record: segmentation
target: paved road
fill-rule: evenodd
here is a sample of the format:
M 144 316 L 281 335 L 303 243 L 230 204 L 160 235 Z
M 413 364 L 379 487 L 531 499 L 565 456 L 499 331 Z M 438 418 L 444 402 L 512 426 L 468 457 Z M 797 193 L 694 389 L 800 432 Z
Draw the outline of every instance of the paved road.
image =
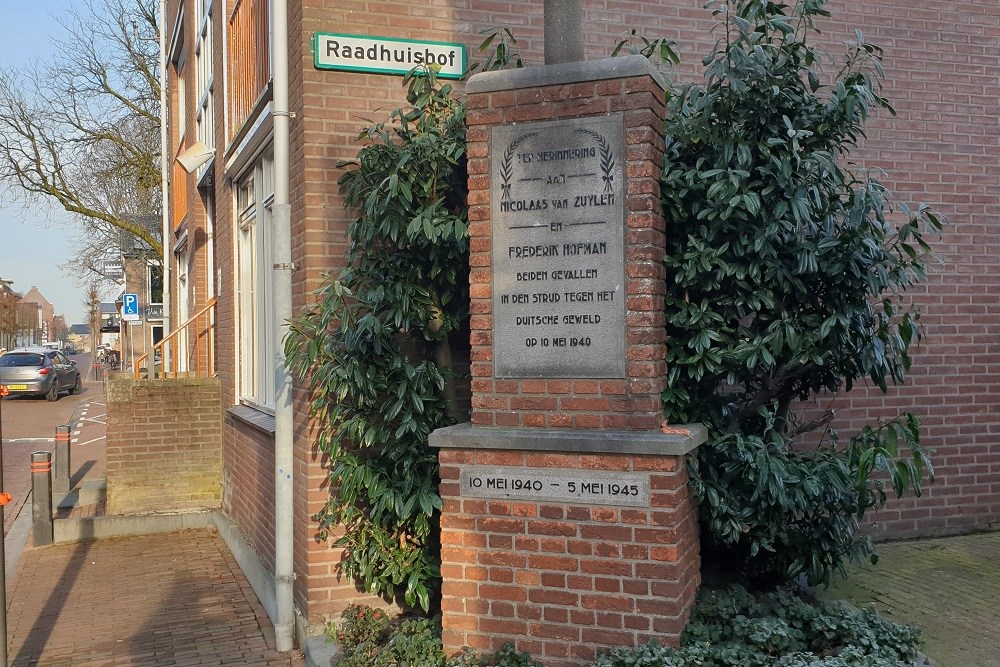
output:
M 22 507 L 30 489 L 30 456 L 32 451 L 47 450 L 52 451 L 56 425 L 73 424 L 79 419 L 82 412 L 90 405 L 84 419 L 100 419 L 104 412 L 103 384 L 95 380 L 90 370 L 90 355 L 77 355 L 70 358 L 76 361 L 85 379 L 84 391 L 77 395 L 63 394 L 53 403 L 41 398 L 19 396 L 0 399 L 0 423 L 2 427 L 3 489 L 12 495 L 13 501 L 4 508 L 4 535 L 8 532 Z M 73 462 L 86 466 L 86 452 L 77 438 L 73 445 Z

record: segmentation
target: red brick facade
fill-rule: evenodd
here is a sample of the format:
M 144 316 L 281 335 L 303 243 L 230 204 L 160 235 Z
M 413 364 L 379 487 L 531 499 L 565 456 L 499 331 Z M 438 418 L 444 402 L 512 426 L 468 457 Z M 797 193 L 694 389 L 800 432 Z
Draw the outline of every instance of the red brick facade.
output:
M 909 384 L 884 396 L 861 389 L 835 399 L 841 410 L 837 425 L 844 433 L 906 408 L 924 414 L 925 444 L 935 450 L 938 479 L 919 500 L 906 500 L 877 515 L 885 535 L 931 534 L 989 527 L 1000 521 L 1000 410 L 992 388 L 1000 379 L 1000 357 L 991 330 L 997 323 L 1000 258 L 991 250 L 1000 244 L 1000 6 L 993 0 L 966 2 L 887 0 L 854 3 L 830 2 L 833 19 L 824 24 L 824 38 L 836 53 L 857 28 L 886 50 L 886 95 L 897 105 L 898 117 L 878 114 L 856 159 L 890 172 L 888 183 L 900 201 L 929 203 L 950 218 L 944 239 L 934 247 L 943 264 L 932 266 L 930 282 L 910 292 L 922 309 L 926 335 L 917 352 Z M 345 210 L 335 181 L 343 172 L 336 163 L 356 156 L 363 118 L 380 120 L 404 101 L 399 77 L 318 70 L 313 67 L 312 37 L 320 31 L 466 43 L 473 63 L 482 27 L 508 25 L 517 37 L 522 55 L 533 64 L 541 63 L 541 1 L 529 0 L 417 3 L 398 0 L 293 0 L 290 5 L 292 236 L 294 309 L 307 304 L 326 273 L 343 266 L 347 227 L 355 213 Z M 234 293 L 232 171 L 225 170 L 234 137 L 224 120 L 224 25 L 234 2 L 214 1 L 217 154 L 208 205 L 214 212 L 214 236 L 209 236 L 205 206 L 191 179 L 187 190 L 189 241 L 196 249 L 190 300 L 196 308 L 214 283 L 219 296 L 216 349 L 224 410 L 236 405 L 236 297 Z M 562 381 L 498 383 L 488 375 L 489 359 L 475 359 L 477 390 L 494 395 L 476 408 L 476 423 L 625 428 L 619 409 L 623 400 L 652 400 L 657 387 L 643 386 L 640 368 L 660 363 L 654 359 L 633 359 L 635 372 L 627 382 Z M 308 623 L 319 623 L 360 596 L 351 584 L 337 578 L 338 552 L 317 541 L 312 517 L 328 493 L 325 469 L 311 437 L 304 395 L 295 393 L 296 451 L 296 600 Z M 637 26 L 643 34 L 676 39 L 683 61 L 677 80 L 692 79 L 717 36 L 714 20 L 699 0 L 646 4 L 585 1 L 585 39 L 587 58 L 606 57 L 624 29 Z M 273 440 L 268 432 L 229 416 L 223 425 L 224 505 L 269 568 L 273 558 Z M 164 26 L 170 43 L 178 2 L 171 1 Z M 650 403 L 635 429 L 652 423 L 655 409 Z M 184 28 L 190 59 L 193 52 L 193 29 L 189 20 Z M 188 126 L 194 127 L 193 94 L 189 93 Z M 476 282 L 473 295 L 483 303 L 483 282 Z M 656 195 L 646 190 L 632 195 L 652 202 Z M 186 70 L 193 91 L 193 60 Z M 475 313 L 480 328 L 489 313 Z M 194 0 L 183 0 L 192 16 Z M 481 327 L 474 342 L 484 345 Z M 652 147 L 650 137 L 636 141 Z
M 683 456 L 590 455 L 537 452 L 442 449 L 441 456 L 443 613 L 445 646 L 497 650 L 509 641 L 551 667 L 589 663 L 603 647 L 638 646 L 652 638 L 677 640 L 700 582 L 697 521 Z M 636 508 L 462 498 L 459 492 L 459 475 L 462 465 L 491 465 L 584 471 L 651 472 L 651 502 L 649 508 Z
M 109 514 L 137 514 L 217 508 L 222 500 L 222 454 L 221 409 L 219 383 L 216 379 L 159 381 L 151 380 L 136 380 L 124 376 L 110 379 L 107 388 L 107 510 Z

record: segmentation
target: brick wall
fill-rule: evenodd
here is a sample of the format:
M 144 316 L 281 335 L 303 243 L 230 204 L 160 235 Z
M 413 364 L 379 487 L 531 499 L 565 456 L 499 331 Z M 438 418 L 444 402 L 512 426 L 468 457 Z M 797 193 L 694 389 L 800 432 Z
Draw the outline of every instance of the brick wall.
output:
M 109 514 L 132 514 L 179 511 L 218 507 L 221 500 L 221 470 L 222 466 L 220 385 L 217 380 L 138 380 L 118 375 L 107 382 L 107 509 Z
M 907 535 L 985 527 L 1000 521 L 1000 418 L 990 389 L 1000 378 L 1000 357 L 991 333 L 1000 279 L 995 253 L 987 251 L 998 244 L 1000 145 L 998 110 L 1000 66 L 1000 7 L 992 0 L 975 0 L 959 5 L 941 0 L 922 2 L 918 8 L 906 0 L 873 0 L 862 4 L 837 0 L 829 4 L 835 18 L 823 25 L 825 40 L 837 53 L 856 27 L 886 48 L 887 94 L 896 104 L 900 115 L 877 114 L 857 159 L 892 171 L 889 184 L 903 201 L 932 203 L 951 218 L 945 238 L 934 246 L 945 264 L 932 267 L 931 283 L 911 293 L 923 309 L 927 335 L 916 356 L 909 384 L 885 398 L 863 389 L 838 398 L 843 433 L 906 406 L 925 414 L 926 443 L 937 451 L 938 480 L 921 500 L 900 502 L 877 517 L 886 535 Z M 541 63 L 541 3 L 534 0 L 426 4 L 391 0 L 312 0 L 291 3 L 292 167 L 293 259 L 300 268 L 293 276 L 295 310 L 312 300 L 311 292 L 323 282 L 323 274 L 343 266 L 347 227 L 354 213 L 345 211 L 335 182 L 343 172 L 336 162 L 356 157 L 365 117 L 380 120 L 404 100 L 399 77 L 314 70 L 311 37 L 321 31 L 465 42 L 475 63 L 481 28 L 503 24 L 515 31 L 522 54 L 533 64 Z M 322 456 L 315 448 L 304 395 L 296 391 L 296 521 L 296 599 L 312 621 L 337 612 L 358 593 L 336 577 L 339 553 L 314 539 L 315 525 L 310 518 L 329 494 Z M 624 29 L 637 26 L 645 35 L 676 39 L 683 61 L 676 80 L 692 79 L 717 35 L 708 31 L 716 24 L 700 0 L 675 0 L 669 3 L 620 3 L 585 1 L 587 58 L 606 57 Z M 233 424 L 225 426 L 226 493 L 234 513 L 251 507 L 237 522 L 263 554 L 273 553 L 272 509 L 273 447 L 267 435 Z M 235 394 L 231 192 L 219 159 L 216 168 L 216 264 L 221 273 L 217 344 L 225 406 L 233 405 Z M 217 81 L 222 82 L 220 13 L 216 12 Z M 225 137 L 219 87 L 217 137 Z M 617 386 L 595 396 L 613 401 Z M 595 387 L 583 385 L 578 390 L 591 395 Z
M 676 642 L 700 582 L 697 521 L 683 457 L 566 454 L 537 452 L 441 449 L 443 600 L 445 646 L 497 650 L 509 641 L 551 667 L 589 663 L 602 648 L 639 645 L 654 637 Z M 651 502 L 649 508 L 635 508 L 462 498 L 459 491 L 460 468 L 467 465 L 525 466 L 540 469 L 650 473 Z
M 848 434 L 877 419 L 886 419 L 905 409 L 922 415 L 924 445 L 932 449 L 937 478 L 920 499 L 906 498 L 869 517 L 876 535 L 887 537 L 927 536 L 1000 526 L 1000 416 L 994 387 L 1000 379 L 1000 352 L 994 330 L 1000 321 L 1000 259 L 993 250 L 1000 245 L 1000 22 L 1000 3 L 979 0 L 958 6 L 938 0 L 914 6 L 901 0 L 881 0 L 863 3 L 837 2 L 831 6 L 840 25 L 825 32 L 831 41 L 849 38 L 849 28 L 858 25 L 868 40 L 885 47 L 886 94 L 897 108 L 897 117 L 878 113 L 857 160 L 888 172 L 887 184 L 901 202 L 929 204 L 949 218 L 943 237 L 932 244 L 940 263 L 931 264 L 929 283 L 909 292 L 921 309 L 925 337 L 917 348 L 908 382 L 883 397 L 877 389 L 863 389 L 837 397 L 833 405 L 840 410 L 835 427 Z
M 248 543 L 252 545 L 266 568 L 273 573 L 274 549 L 274 444 L 273 437 L 257 428 L 240 421 L 227 413 L 222 424 L 224 465 L 222 478 L 223 486 L 222 508 L 238 527 Z

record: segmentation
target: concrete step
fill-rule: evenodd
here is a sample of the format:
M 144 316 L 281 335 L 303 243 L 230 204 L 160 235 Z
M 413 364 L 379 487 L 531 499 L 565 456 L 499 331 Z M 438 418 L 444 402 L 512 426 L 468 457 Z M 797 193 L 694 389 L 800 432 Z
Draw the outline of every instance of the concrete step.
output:
M 53 491 L 53 507 L 63 509 L 96 504 L 104 501 L 106 494 L 107 482 L 105 478 L 85 480 L 79 485 L 64 495 Z

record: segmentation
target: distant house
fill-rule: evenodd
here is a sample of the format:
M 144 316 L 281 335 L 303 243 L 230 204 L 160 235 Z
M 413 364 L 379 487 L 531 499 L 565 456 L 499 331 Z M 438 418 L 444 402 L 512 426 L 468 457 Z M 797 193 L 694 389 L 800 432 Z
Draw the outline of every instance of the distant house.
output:
M 51 303 L 44 297 L 36 286 L 32 286 L 24 295 L 21 300 L 25 303 L 32 303 L 36 305 L 38 310 L 37 328 L 32 338 L 34 343 L 40 343 L 51 340 L 50 336 L 55 332 L 54 309 Z
M 85 324 L 74 324 L 69 327 L 67 338 L 67 343 L 77 350 L 89 352 L 91 344 L 91 330 L 89 325 Z

